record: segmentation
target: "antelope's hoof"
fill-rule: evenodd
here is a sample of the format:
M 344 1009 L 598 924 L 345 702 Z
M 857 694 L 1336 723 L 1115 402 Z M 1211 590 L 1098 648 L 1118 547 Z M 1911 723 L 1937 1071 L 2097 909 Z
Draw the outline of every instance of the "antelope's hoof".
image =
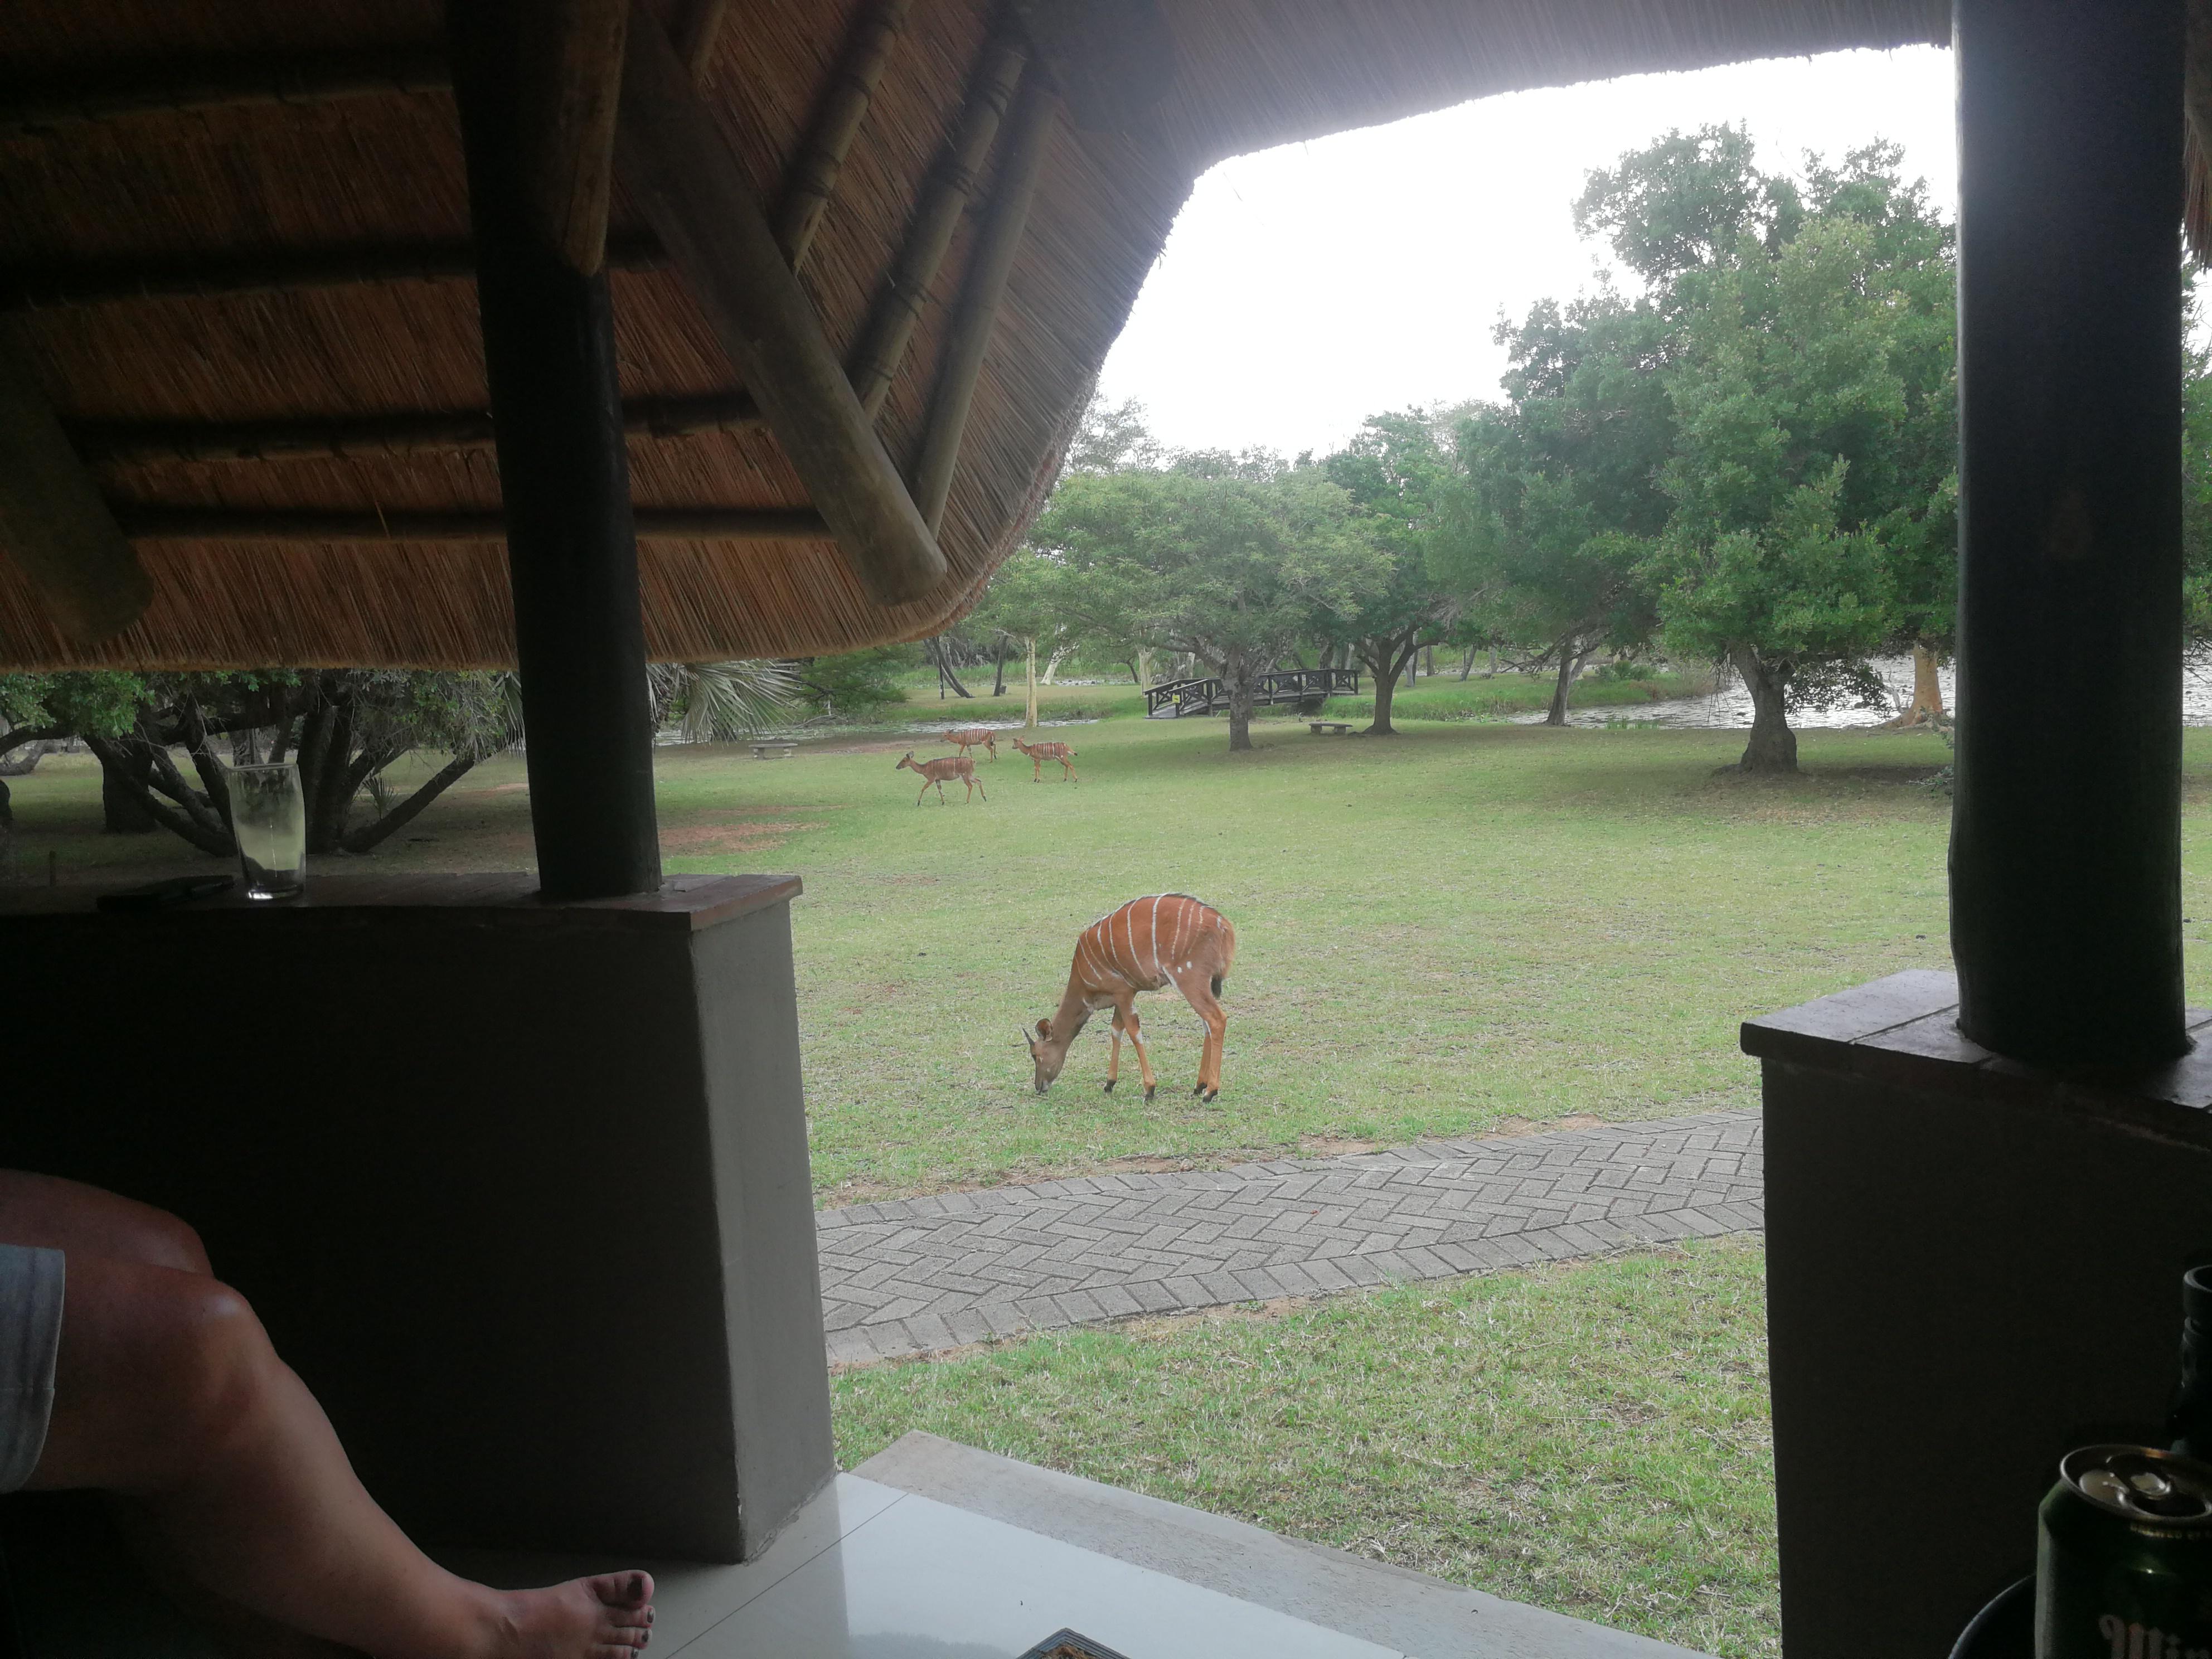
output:
M 1219 1091 L 1216 1088 L 1204 1092 L 1203 1098 L 1205 1103 L 1212 1103 L 1218 1097 Z
M 1109 1094 L 1114 1091 L 1117 1079 L 1110 1079 L 1103 1084 L 1103 1091 Z
M 1147 1085 L 1146 1091 L 1146 1100 L 1149 1103 L 1153 1100 L 1155 1094 L 1155 1085 Z
M 1194 1086 L 1193 1091 L 1194 1097 L 1205 1097 L 1206 1085 L 1200 1082 Z

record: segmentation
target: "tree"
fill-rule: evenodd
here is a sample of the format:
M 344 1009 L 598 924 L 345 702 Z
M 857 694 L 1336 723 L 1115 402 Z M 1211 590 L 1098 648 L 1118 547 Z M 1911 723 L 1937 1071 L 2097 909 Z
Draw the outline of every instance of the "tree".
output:
M 1026 726 L 1034 729 L 1038 722 L 1036 651 L 1041 641 L 1048 647 L 1072 637 L 1078 614 L 1066 557 L 1026 546 L 1017 550 L 996 571 L 974 616 L 979 623 L 1000 630 L 1023 646 L 1026 664 Z
M 1032 545 L 1057 558 L 1070 575 L 1071 603 L 1097 603 L 1126 618 L 1132 633 L 1158 647 L 1190 654 L 1221 678 L 1229 696 L 1230 749 L 1249 750 L 1255 681 L 1310 633 L 1318 611 L 1347 622 L 1358 614 L 1357 595 L 1382 583 L 1383 557 L 1357 523 L 1350 497 L 1317 466 L 1291 466 L 1272 454 L 1200 453 L 1181 456 L 1166 470 L 1134 469 L 1070 476 L 1062 481 L 1031 534 Z
M 1484 635 L 1520 648 L 1531 665 L 1553 664 L 1557 674 L 1547 722 L 1563 726 L 1576 680 L 1597 650 L 1636 651 L 1647 642 L 1656 618 L 1644 563 L 1672 507 L 1658 481 L 1674 439 L 1674 416 L 1664 380 L 1671 326 L 1650 301 L 1631 301 L 1607 287 L 1566 307 L 1540 301 L 1518 325 L 1501 322 L 1494 336 L 1510 354 L 1504 404 L 1477 405 L 1458 426 L 1455 472 L 1445 486 L 1431 565 L 1457 592 Z
M 1368 735 L 1395 736 L 1391 716 L 1396 686 L 1419 650 L 1444 640 L 1456 617 L 1457 605 L 1429 568 L 1426 543 L 1434 532 L 1439 492 L 1449 463 L 1436 433 L 1437 418 L 1419 413 L 1394 413 L 1370 417 L 1346 448 L 1323 459 L 1322 471 L 1347 495 L 1378 556 L 1373 568 L 1376 580 L 1356 592 L 1357 612 L 1347 620 L 1324 611 L 1317 632 L 1346 647 L 1373 678 L 1375 709 Z

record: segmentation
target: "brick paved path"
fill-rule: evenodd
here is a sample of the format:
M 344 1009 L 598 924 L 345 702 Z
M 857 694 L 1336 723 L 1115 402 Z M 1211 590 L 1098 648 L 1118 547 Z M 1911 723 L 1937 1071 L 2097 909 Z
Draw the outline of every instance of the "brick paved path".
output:
M 1335 1159 L 1273 1162 L 1217 1171 L 1102 1176 L 826 1210 L 817 1219 L 830 1360 L 870 1360 L 1073 1324 L 1469 1273 L 1763 1226 L 1762 1151 L 1756 1114 L 1717 1113 L 1500 1139 L 1442 1142 Z

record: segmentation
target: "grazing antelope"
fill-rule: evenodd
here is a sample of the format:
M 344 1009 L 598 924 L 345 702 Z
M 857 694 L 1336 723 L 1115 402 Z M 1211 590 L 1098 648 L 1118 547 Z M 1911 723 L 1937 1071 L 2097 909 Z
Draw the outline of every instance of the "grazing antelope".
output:
M 975 727 L 946 731 L 943 735 L 943 740 L 956 745 L 963 757 L 970 748 L 980 747 L 986 749 L 993 761 L 996 760 L 995 732 L 993 728 Z
M 936 786 L 941 805 L 945 803 L 943 783 L 949 779 L 959 779 L 967 784 L 969 792 L 965 801 L 971 804 L 975 793 L 981 790 L 981 783 L 975 775 L 973 760 L 963 755 L 936 758 L 917 763 L 910 750 L 893 769 L 913 769 L 925 780 L 916 801 L 917 808 L 933 784 Z M 988 803 L 988 794 L 986 791 L 982 796 Z
M 1211 1103 L 1219 1092 L 1226 1018 L 1218 996 L 1233 962 L 1237 943 L 1234 927 L 1222 914 L 1188 895 L 1164 894 L 1132 901 L 1085 929 L 1079 938 L 1067 985 L 1056 1016 L 1037 1023 L 1035 1037 L 1023 1034 L 1036 1066 L 1035 1088 L 1042 1095 L 1060 1073 L 1070 1045 L 1094 1011 L 1112 1006 L 1113 1043 L 1105 1091 L 1111 1093 L 1118 1079 L 1120 1048 L 1124 1035 L 1135 1050 L 1148 1102 L 1157 1087 L 1133 1002 L 1137 993 L 1176 986 L 1206 1026 L 1194 1094 Z
M 1033 763 L 1033 781 L 1041 781 L 1041 767 L 1043 760 L 1056 760 L 1063 767 L 1063 781 L 1071 779 L 1080 781 L 1073 763 L 1076 752 L 1067 744 L 1061 742 L 1025 744 L 1017 736 L 1012 738 L 1012 745 Z

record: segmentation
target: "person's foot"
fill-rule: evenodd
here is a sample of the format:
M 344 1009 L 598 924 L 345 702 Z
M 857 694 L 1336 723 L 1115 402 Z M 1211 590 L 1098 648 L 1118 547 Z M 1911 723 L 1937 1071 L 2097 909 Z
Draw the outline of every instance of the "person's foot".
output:
M 504 1593 L 500 1596 L 502 1631 L 497 1659 L 628 1659 L 648 1644 L 653 1618 L 652 1576 L 641 1571 L 583 1577 L 541 1589 Z

